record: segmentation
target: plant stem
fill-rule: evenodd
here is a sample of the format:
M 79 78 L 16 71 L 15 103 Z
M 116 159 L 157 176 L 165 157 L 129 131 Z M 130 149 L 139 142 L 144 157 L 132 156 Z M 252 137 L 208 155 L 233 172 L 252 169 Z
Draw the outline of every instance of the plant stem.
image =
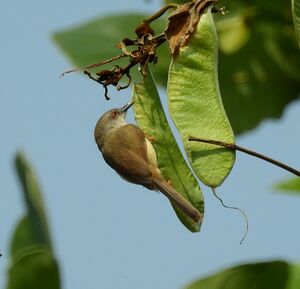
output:
M 142 21 L 145 23 L 150 23 L 154 21 L 163 15 L 167 10 L 172 9 L 177 9 L 179 5 L 175 4 L 169 3 L 171 4 L 166 5 L 163 7 L 158 11 L 154 14 L 150 16 L 144 20 Z
M 237 145 L 233 143 L 227 143 L 222 141 L 212 140 L 197 137 L 189 136 L 188 140 L 190 141 L 194 141 L 212 144 L 215 145 L 222 146 L 233 150 L 240 151 L 247 154 L 263 160 L 290 172 L 291 173 L 299 177 L 300 177 L 300 171 L 297 170 L 289 166 L 278 161 L 261 154 L 243 147 Z
M 98 63 L 96 63 L 83 67 L 72 69 L 64 72 L 60 75 L 60 79 L 61 78 L 66 74 L 78 71 L 83 70 L 89 69 L 101 66 L 102 65 L 107 64 L 111 62 L 113 62 L 120 59 L 120 58 L 127 57 L 127 55 L 123 53 L 123 54 L 118 55 L 110 59 L 102 61 Z

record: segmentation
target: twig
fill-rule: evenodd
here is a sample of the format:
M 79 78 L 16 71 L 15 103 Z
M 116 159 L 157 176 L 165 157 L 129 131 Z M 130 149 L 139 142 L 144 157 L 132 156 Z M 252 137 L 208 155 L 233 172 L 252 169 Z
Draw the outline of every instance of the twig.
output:
M 179 5 L 177 4 L 173 4 L 171 3 L 163 7 L 158 11 L 154 14 L 150 16 L 144 20 L 142 21 L 145 23 L 150 23 L 162 16 L 164 13 L 170 9 L 177 9 Z
M 227 143 L 222 141 L 212 140 L 197 137 L 189 136 L 188 140 L 190 141 L 194 141 L 212 144 L 215 145 L 221 146 L 234 150 L 240 151 L 247 154 L 263 160 L 281 168 L 288 171 L 293 174 L 299 177 L 300 177 L 300 171 L 297 170 L 289 166 L 278 161 L 261 154 L 256 152 L 237 145 L 233 143 Z
M 166 38 L 164 34 L 163 33 L 157 36 L 152 39 L 153 43 L 153 45 L 148 47 L 149 48 L 145 50 L 143 54 L 142 54 L 137 57 L 133 58 L 129 64 L 125 67 L 122 69 L 123 73 L 123 75 L 129 73 L 130 69 L 142 61 L 147 57 L 149 56 L 149 52 L 153 50 L 154 46 L 156 48 L 158 47 L 166 41 Z M 154 40 L 156 41 L 153 41 Z
M 108 93 L 107 85 L 103 84 L 99 81 L 99 79 L 94 78 L 89 71 L 85 70 L 84 69 L 84 74 L 85 74 L 91 79 L 98 83 L 102 84 L 105 90 L 105 91 L 104 95 L 106 100 L 110 100 L 110 96 L 109 98 Z
M 107 64 L 111 62 L 113 62 L 120 59 L 121 58 L 126 57 L 128 56 L 124 53 L 119 55 L 118 55 L 110 59 L 106 60 L 96 63 L 83 67 L 73 69 L 63 72 L 60 76 L 60 78 L 64 77 L 64 75 L 70 73 L 78 71 L 83 70 L 89 69 L 101 66 L 102 65 Z

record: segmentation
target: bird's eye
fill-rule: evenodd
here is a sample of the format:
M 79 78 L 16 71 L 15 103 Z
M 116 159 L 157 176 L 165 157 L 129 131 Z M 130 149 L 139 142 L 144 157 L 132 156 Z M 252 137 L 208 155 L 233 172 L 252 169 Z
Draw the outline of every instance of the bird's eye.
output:
M 118 112 L 116 111 L 112 111 L 111 114 L 112 117 L 115 118 L 116 118 L 116 117 L 118 114 Z

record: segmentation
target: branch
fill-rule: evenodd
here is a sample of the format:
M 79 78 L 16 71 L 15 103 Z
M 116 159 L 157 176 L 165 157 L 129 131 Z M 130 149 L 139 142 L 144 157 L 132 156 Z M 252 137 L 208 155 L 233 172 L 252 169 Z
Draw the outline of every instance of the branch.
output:
M 263 160 L 281 168 L 299 177 L 300 177 L 300 171 L 297 170 L 289 166 L 278 161 L 261 154 L 258 153 L 254 151 L 244 148 L 233 143 L 227 143 L 222 141 L 212 140 L 197 137 L 189 136 L 188 140 L 191 141 L 195 141 L 200 142 L 207 143 L 224 147 L 234 150 L 242 152 L 255 157 Z
M 60 76 L 60 78 L 64 77 L 65 74 L 72 73 L 77 71 L 89 69 L 101 66 L 108 63 L 113 62 L 120 59 L 121 58 L 126 57 L 127 55 L 123 53 L 123 54 L 118 55 L 110 59 L 106 60 L 96 63 L 89 65 L 84 67 L 76 68 L 63 72 Z

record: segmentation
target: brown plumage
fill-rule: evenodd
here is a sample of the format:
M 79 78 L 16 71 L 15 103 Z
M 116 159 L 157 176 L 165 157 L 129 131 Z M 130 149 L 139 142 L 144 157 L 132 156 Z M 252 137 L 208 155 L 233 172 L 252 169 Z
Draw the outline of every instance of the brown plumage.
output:
M 127 110 L 133 103 L 130 103 L 119 109 L 114 109 L 107 112 L 99 119 L 95 128 L 95 140 L 107 164 L 113 168 L 119 175 L 129 182 L 142 185 L 151 190 L 160 191 L 185 214 L 191 218 L 194 222 L 199 223 L 201 220 L 201 213 L 183 197 L 164 179 L 157 165 L 155 150 L 140 128 L 134 125 L 126 123 L 124 117 Z

